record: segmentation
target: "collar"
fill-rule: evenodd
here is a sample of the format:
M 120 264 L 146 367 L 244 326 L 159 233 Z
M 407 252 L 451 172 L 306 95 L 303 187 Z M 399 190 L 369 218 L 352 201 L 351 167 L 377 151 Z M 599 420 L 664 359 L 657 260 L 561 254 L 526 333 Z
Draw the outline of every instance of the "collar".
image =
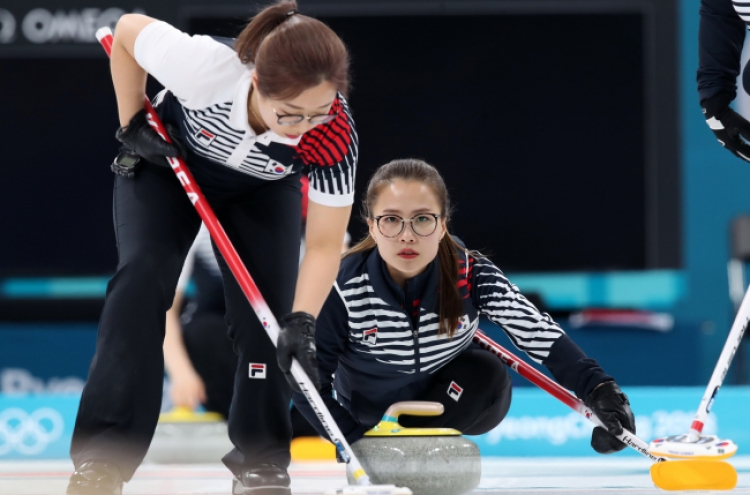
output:
M 302 136 L 292 139 L 277 134 L 273 131 L 269 130 L 260 135 L 256 135 L 255 131 L 250 126 L 248 120 L 248 96 L 254 72 L 254 67 L 243 73 L 236 85 L 233 94 L 232 107 L 230 112 L 229 121 L 232 128 L 244 130 L 246 138 L 253 138 L 258 142 L 267 146 L 272 142 L 293 146 L 297 146 Z
M 429 311 L 436 311 L 438 282 L 440 268 L 437 256 L 422 273 L 406 281 L 405 289 L 401 288 L 391 277 L 388 271 L 386 263 L 380 255 L 376 246 L 369 255 L 367 261 L 367 270 L 371 284 L 376 295 L 384 300 L 388 304 L 397 308 L 404 308 L 406 293 L 408 293 L 410 300 L 420 300 L 420 306 Z

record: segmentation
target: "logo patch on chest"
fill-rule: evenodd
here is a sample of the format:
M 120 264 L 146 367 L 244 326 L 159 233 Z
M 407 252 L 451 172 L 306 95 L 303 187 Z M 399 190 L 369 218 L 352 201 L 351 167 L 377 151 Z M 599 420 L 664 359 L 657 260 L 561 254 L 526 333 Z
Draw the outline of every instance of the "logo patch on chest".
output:
M 292 171 L 292 165 L 286 166 L 280 162 L 275 160 L 270 159 L 264 169 L 265 172 L 280 175 L 284 175 Z
M 457 402 L 458 402 L 463 392 L 463 388 L 459 386 L 456 382 L 452 381 L 447 391 L 447 394 Z
M 256 379 L 266 379 L 266 364 L 260 363 L 249 363 L 249 378 Z
M 198 142 L 199 142 L 204 146 L 210 146 L 213 141 L 215 140 L 216 136 L 210 132 L 202 128 L 196 132 L 194 136 Z
M 375 345 L 377 340 L 377 328 L 373 328 L 369 330 L 365 330 L 363 333 L 362 342 L 366 344 L 373 345 Z

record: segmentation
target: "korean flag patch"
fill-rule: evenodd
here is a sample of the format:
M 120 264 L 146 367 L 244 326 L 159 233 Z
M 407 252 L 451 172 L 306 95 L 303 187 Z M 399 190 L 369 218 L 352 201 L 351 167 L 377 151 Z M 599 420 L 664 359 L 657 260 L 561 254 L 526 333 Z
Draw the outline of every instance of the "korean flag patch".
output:
M 363 335 L 362 342 L 371 345 L 375 345 L 377 340 L 377 328 L 371 328 L 373 329 L 363 331 Z
M 264 169 L 264 172 L 270 173 L 278 175 L 284 175 L 290 173 L 292 170 L 292 165 L 286 166 L 280 162 L 279 162 L 270 158 L 267 164 Z

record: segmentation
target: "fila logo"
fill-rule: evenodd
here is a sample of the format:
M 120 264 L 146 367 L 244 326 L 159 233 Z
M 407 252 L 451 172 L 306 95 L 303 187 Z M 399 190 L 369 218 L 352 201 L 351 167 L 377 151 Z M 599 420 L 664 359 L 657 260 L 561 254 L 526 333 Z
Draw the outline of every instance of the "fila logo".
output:
M 266 364 L 258 363 L 250 363 L 249 374 L 249 378 L 254 379 L 266 379 Z
M 210 146 L 213 141 L 215 140 L 216 136 L 210 132 L 202 128 L 197 132 L 196 132 L 194 136 L 196 140 L 205 146 Z
M 369 330 L 365 330 L 363 333 L 363 343 L 366 343 L 371 345 L 375 345 L 377 340 L 377 328 L 373 328 Z
M 280 175 L 286 174 L 292 172 L 292 165 L 286 166 L 280 162 L 270 159 L 264 169 L 265 172 Z
M 458 402 L 463 392 L 463 388 L 459 386 L 459 385 L 452 381 L 447 391 L 447 394 L 457 402 Z

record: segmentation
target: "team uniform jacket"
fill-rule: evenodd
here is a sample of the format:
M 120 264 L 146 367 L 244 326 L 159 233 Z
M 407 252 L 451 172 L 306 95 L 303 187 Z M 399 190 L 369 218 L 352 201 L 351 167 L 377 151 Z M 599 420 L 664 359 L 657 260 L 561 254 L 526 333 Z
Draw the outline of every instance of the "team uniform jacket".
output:
M 154 98 L 154 105 L 165 124 L 170 123 L 178 127 L 182 139 L 188 150 L 187 163 L 206 192 L 213 188 L 278 180 L 306 169 L 310 183 L 309 200 L 327 206 L 346 206 L 353 203 L 355 170 L 358 156 L 358 138 L 348 106 L 342 95 L 337 95 L 330 112 L 339 112 L 338 117 L 330 123 L 320 125 L 294 140 L 269 131 L 257 136 L 248 123 L 248 97 L 254 66 L 243 64 L 234 50 L 219 40 L 206 36 L 190 36 L 163 22 L 155 22 L 146 26 L 139 34 L 135 43 L 136 62 L 167 88 Z
M 465 313 L 453 338 L 438 335 L 438 294 L 439 266 L 437 258 L 419 275 L 407 281 L 403 290 L 393 282 L 376 247 L 368 252 L 351 255 L 343 259 L 336 282 L 318 318 L 316 328 L 316 345 L 322 387 L 321 394 L 343 434 L 353 441 L 377 423 L 387 408 L 397 401 L 418 399 L 429 388 L 433 374 L 470 346 L 482 313 L 501 327 L 515 345 L 533 360 L 546 366 L 560 384 L 584 398 L 597 384 L 611 380 L 593 359 L 587 358 L 583 352 L 547 314 L 541 314 L 488 258 L 471 256 L 461 251 L 458 287 L 463 298 Z M 294 402 L 307 418 L 316 417 L 302 394 L 295 394 Z
M 733 99 L 736 97 L 736 81 L 741 69 L 741 54 L 747 27 L 746 23 L 750 23 L 750 3 L 746 0 L 702 0 L 700 10 L 699 49 L 699 68 L 697 74 L 699 97 L 701 101 L 724 92 Z M 743 75 L 743 80 L 747 79 L 750 75 Z M 747 81 L 744 86 L 748 88 Z

